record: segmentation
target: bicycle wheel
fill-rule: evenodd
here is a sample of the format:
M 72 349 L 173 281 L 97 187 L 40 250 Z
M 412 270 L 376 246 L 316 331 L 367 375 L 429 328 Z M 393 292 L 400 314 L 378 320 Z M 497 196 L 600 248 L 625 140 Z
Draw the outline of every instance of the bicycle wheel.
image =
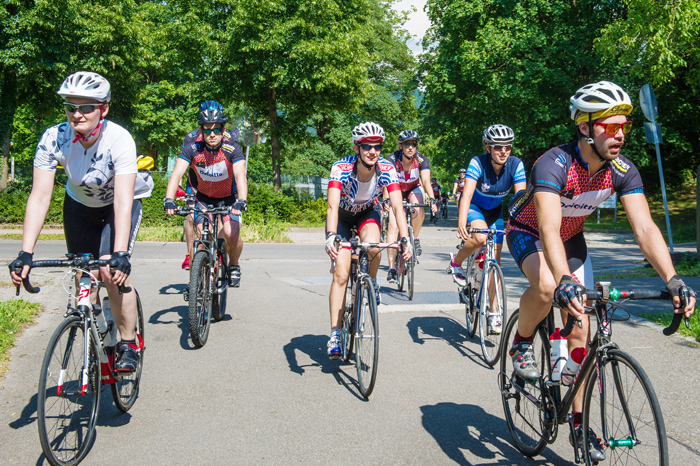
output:
M 100 368 L 97 346 L 90 333 L 85 336 L 83 320 L 77 316 L 72 316 L 65 319 L 57 328 L 48 344 L 42 365 L 37 394 L 37 414 L 39 437 L 43 452 L 49 462 L 53 465 L 77 464 L 85 457 L 95 434 L 95 426 L 98 414 L 101 387 Z M 86 338 L 88 339 L 88 369 L 83 373 L 85 360 Z
M 465 316 L 467 332 L 470 338 L 474 337 L 478 325 L 477 318 L 478 313 L 476 305 L 475 307 L 476 297 L 476 290 L 473 289 L 471 284 L 469 282 L 464 289 L 463 293 L 466 298 L 465 307 Z
M 518 317 L 519 311 L 515 310 L 506 327 L 503 338 L 506 343 L 501 345 L 500 368 L 498 379 L 506 421 L 514 443 L 515 447 L 526 456 L 532 457 L 541 453 L 546 446 L 547 440 L 546 426 L 541 422 L 543 418 L 542 411 L 544 397 L 541 391 L 542 385 L 539 380 L 534 382 L 526 382 L 515 374 L 512 368 L 512 363 L 508 353 L 508 348 L 517 330 Z M 542 374 L 548 374 L 549 359 L 546 346 L 547 338 L 541 328 L 535 332 L 533 344 L 538 368 Z
M 375 291 L 369 278 L 364 278 L 358 288 L 358 294 L 356 314 L 356 345 L 355 352 L 359 387 L 361 394 L 367 399 L 371 393 L 375 384 L 378 359 L 378 326 Z
M 402 272 L 398 274 L 397 287 L 399 292 L 403 291 L 406 277 L 407 273 L 408 264 L 403 258 L 400 253 L 397 253 L 396 260 L 398 264 L 398 270 Z
M 604 451 L 606 457 L 605 464 L 646 465 L 669 465 L 669 460 L 665 426 L 657 397 L 649 379 L 641 366 L 633 357 L 619 350 L 612 350 L 607 352 L 602 364 L 600 378 L 596 369 L 588 377 L 584 399 L 583 414 L 583 432 L 587 432 L 590 427 L 597 436 L 603 437 L 606 447 Z M 584 456 L 588 465 L 596 464 L 589 457 L 589 436 L 585 435 Z M 600 414 L 596 411 L 600 407 Z
M 227 301 L 228 283 L 228 254 L 226 250 L 224 239 L 218 239 L 217 258 L 216 288 L 220 293 L 212 295 L 212 314 L 215 321 L 221 321 L 225 316 Z
M 416 259 L 412 258 L 407 261 L 406 265 L 407 273 L 406 271 L 407 279 L 407 289 L 409 300 L 413 300 L 414 291 L 415 283 L 414 279 L 415 275 L 415 260 Z
M 480 324 L 480 337 L 483 356 L 487 364 L 492 367 L 497 363 L 500 354 L 501 334 L 501 327 L 507 316 L 507 308 L 505 289 L 502 272 L 497 263 L 493 262 L 487 262 L 483 277 L 481 287 L 481 300 L 479 308 Z M 496 320 L 501 324 L 496 326 Z
M 140 381 L 143 365 L 144 352 L 145 348 L 143 311 L 141 302 L 137 291 L 133 289 L 136 294 L 137 308 L 137 318 L 135 331 L 137 344 L 141 346 L 139 362 L 136 371 L 129 373 L 124 373 L 119 376 L 115 377 L 115 383 L 111 385 L 112 395 L 116 406 L 122 413 L 126 413 L 133 405 L 138 397 Z M 117 341 L 121 340 L 120 336 Z
M 352 308 L 352 303 L 346 305 L 342 319 L 341 332 L 342 360 L 347 363 L 352 355 L 355 334 L 354 327 L 354 322 Z
M 212 308 L 209 257 L 207 251 L 198 251 L 195 255 L 191 268 L 190 282 L 189 317 L 189 323 L 190 333 L 193 344 L 197 347 L 202 347 L 206 342 L 208 337 Z

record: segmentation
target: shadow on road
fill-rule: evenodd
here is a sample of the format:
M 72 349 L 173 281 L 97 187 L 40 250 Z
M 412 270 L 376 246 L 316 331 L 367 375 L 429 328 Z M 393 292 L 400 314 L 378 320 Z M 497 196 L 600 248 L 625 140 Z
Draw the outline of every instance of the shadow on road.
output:
M 197 349 L 191 342 L 189 338 L 189 313 L 187 305 L 183 304 L 184 305 L 175 306 L 168 309 L 164 309 L 153 313 L 148 321 L 150 324 L 159 325 L 177 325 L 181 332 L 180 341 L 180 346 L 186 350 L 192 350 Z M 228 315 L 226 317 L 231 318 Z
M 406 324 L 410 335 L 414 342 L 422 345 L 428 340 L 440 340 L 444 341 L 457 350 L 462 355 L 467 357 L 477 364 L 487 369 L 491 369 L 483 360 L 481 350 L 476 335 L 474 340 L 476 351 L 465 345 L 465 343 L 470 341 L 466 330 L 463 325 L 450 317 L 438 316 L 432 316 L 430 317 L 414 317 Z
M 422 423 L 427 432 L 431 434 L 447 456 L 456 463 L 460 465 L 485 464 L 518 464 L 529 465 L 552 464 L 570 464 L 548 449 L 544 449 L 543 456 L 533 459 L 525 457 L 511 445 L 510 433 L 504 420 L 487 413 L 480 407 L 467 404 L 445 403 L 421 407 Z M 465 455 L 464 450 L 477 458 L 475 462 L 470 462 Z

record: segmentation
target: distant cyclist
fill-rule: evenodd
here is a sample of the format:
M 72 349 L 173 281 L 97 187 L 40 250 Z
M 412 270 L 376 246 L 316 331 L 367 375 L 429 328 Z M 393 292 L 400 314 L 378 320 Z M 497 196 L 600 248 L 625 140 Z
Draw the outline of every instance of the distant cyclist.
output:
M 437 183 L 437 178 L 433 177 L 432 179 L 431 177 L 431 187 L 433 191 L 433 195 L 432 198 L 438 200 L 441 198 L 441 186 Z
M 428 158 L 417 150 L 419 141 L 419 136 L 415 130 L 405 130 L 400 133 L 398 138 L 399 150 L 388 156 L 388 161 L 393 164 L 396 170 L 403 199 L 409 203 L 421 204 L 425 202 L 425 193 L 431 200 L 431 211 L 437 213 L 437 206 L 434 202 L 435 198 L 430 182 L 430 164 Z M 412 216 L 412 224 L 414 235 L 416 257 L 421 255 L 422 251 L 419 238 L 420 232 L 425 216 L 424 208 L 417 208 Z M 392 249 L 387 252 L 389 267 L 387 278 L 388 283 L 396 283 L 398 278 L 395 265 L 397 251 Z M 388 234 L 388 242 L 394 242 L 398 236 L 398 230 L 395 215 L 390 211 Z M 402 210 L 402 216 L 406 217 Z
M 228 287 L 239 287 L 241 276 L 239 262 L 240 255 L 239 238 L 243 211 L 247 210 L 247 182 L 245 166 L 245 158 L 238 143 L 231 141 L 224 127 L 227 119 L 220 103 L 208 99 L 200 105 L 198 120 L 200 128 L 189 133 L 186 137 L 179 157 L 169 180 L 163 207 L 169 215 L 173 215 L 177 208 L 174 199 L 183 175 L 189 170 L 189 182 L 196 194 L 196 205 L 203 209 L 206 205 L 223 206 L 231 206 L 231 213 L 223 217 L 218 237 L 226 238 L 226 248 L 230 259 Z M 195 216 L 194 222 L 200 234 L 205 220 L 202 216 Z
M 534 380 L 540 376 L 532 345 L 535 327 L 546 317 L 554 300 L 558 303 L 564 320 L 569 313 L 583 324 L 581 329 L 576 325 L 568 339 L 569 351 L 587 344 L 589 336 L 589 320 L 576 294 L 577 290 L 594 288 L 592 267 L 583 232 L 585 219 L 603 202 L 614 193 L 618 193 L 641 250 L 646 258 L 666 283 L 666 288 L 673 296 L 675 312 L 692 316 L 696 300 L 695 294 L 676 274 L 664 239 L 651 217 L 640 174 L 634 164 L 620 153 L 633 123 L 626 118 L 633 110 L 629 95 L 614 83 L 602 81 L 581 87 L 570 99 L 571 118 L 576 122 L 576 139 L 547 151 L 535 162 L 525 191 L 511 202 L 507 238 L 509 250 L 530 284 L 520 299 L 518 327 L 510 352 L 515 372 L 525 380 Z M 581 390 L 572 405 L 573 420 L 580 443 L 584 440 L 582 428 L 582 396 L 585 390 Z M 593 461 L 604 461 L 605 453 L 594 432 L 590 429 L 585 435 L 592 440 L 590 453 Z M 679 296 L 684 289 L 688 290 L 691 299 L 682 306 Z
M 464 186 L 466 182 L 466 169 L 463 168 L 459 170 L 459 177 L 455 181 L 453 188 L 452 196 L 456 201 L 458 208 L 460 204 L 460 200 Z
M 468 228 L 484 229 L 489 228 L 504 229 L 502 210 L 503 199 L 514 186 L 516 193 L 525 189 L 526 177 L 522 161 L 511 154 L 514 135 L 512 129 L 505 125 L 497 124 L 489 127 L 484 131 L 482 141 L 486 152 L 471 159 L 462 192 L 462 201 L 459 208 L 458 236 L 466 242 L 450 264 L 453 279 L 461 286 L 466 286 L 466 276 L 461 266 L 464 260 L 477 250 L 486 245 L 487 236 L 482 234 L 470 235 Z M 496 247 L 496 258 L 499 262 L 504 239 L 500 235 L 495 237 Z M 500 332 L 501 322 L 494 322 L 492 330 Z
M 336 238 L 346 241 L 350 241 L 352 227 L 356 228 L 360 239 L 367 242 L 380 242 L 380 213 L 374 208 L 376 200 L 386 187 L 391 206 L 398 221 L 398 227 L 402 238 L 406 238 L 408 234 L 406 220 L 403 214 L 402 199 L 394 166 L 380 156 L 385 137 L 383 129 L 377 123 L 365 122 L 352 129 L 352 138 L 355 154 L 341 159 L 332 166 L 328 188 L 328 207 L 326 223 L 326 252 L 336 263 L 329 299 L 331 327 L 331 333 L 327 348 L 329 357 L 334 360 L 340 357 L 340 328 L 350 270 L 351 256 L 349 249 L 337 249 L 335 245 Z M 377 304 L 380 300 L 376 276 L 380 263 L 381 257 L 380 251 L 374 249 L 370 254 L 370 276 L 375 287 Z M 406 260 L 410 259 L 412 253 L 409 246 L 404 251 L 403 255 Z
M 142 199 L 151 195 L 152 189 L 148 176 L 138 173 L 135 141 L 126 129 L 106 119 L 111 97 L 110 83 L 98 73 L 81 71 L 68 76 L 59 89 L 67 121 L 47 129 L 42 136 L 35 153 L 32 190 L 27 202 L 22 241 L 22 249 L 17 259 L 9 265 L 13 283 L 18 286 L 22 279 L 13 271 L 17 267 L 22 268 L 21 277 L 28 277 L 34 247 L 45 220 L 51 199 L 57 165 L 63 165 L 67 178 L 63 209 L 64 232 L 68 252 L 72 254 L 88 253 L 99 259 L 111 259 L 112 276 L 108 267 L 100 267 L 100 273 L 108 294 L 113 315 L 122 339 L 116 346 L 115 372 L 133 372 L 138 364 L 141 349 L 135 339 L 136 317 L 136 293 L 118 293 L 118 285 L 130 286 L 131 254 L 142 217 Z

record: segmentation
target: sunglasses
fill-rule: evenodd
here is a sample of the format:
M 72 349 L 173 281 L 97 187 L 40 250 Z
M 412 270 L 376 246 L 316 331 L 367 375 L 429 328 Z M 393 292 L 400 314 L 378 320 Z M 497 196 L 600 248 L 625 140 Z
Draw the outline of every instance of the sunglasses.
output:
M 71 114 L 77 111 L 84 115 L 93 112 L 95 109 L 95 107 L 99 107 L 102 104 L 82 104 L 78 105 L 65 102 L 64 101 L 63 105 L 66 112 Z
M 401 144 L 405 147 L 417 147 L 417 143 L 413 142 L 405 142 Z
M 381 151 L 383 146 L 382 144 L 370 145 L 372 144 L 359 144 L 359 145 L 362 149 L 366 151 L 370 151 L 372 149 L 376 149 L 374 150 L 378 152 Z
M 608 123 L 594 122 L 595 126 L 605 127 L 605 133 L 609 135 L 615 135 L 621 128 L 624 135 L 630 132 L 632 127 L 633 121 L 627 121 L 623 123 Z
M 496 151 L 509 151 L 512 149 L 512 145 L 492 145 L 491 147 Z
M 207 128 L 202 128 L 203 133 L 207 135 L 210 135 L 212 132 L 217 135 L 223 132 L 225 130 L 224 129 L 220 127 L 215 127 L 217 128 L 205 129 Z

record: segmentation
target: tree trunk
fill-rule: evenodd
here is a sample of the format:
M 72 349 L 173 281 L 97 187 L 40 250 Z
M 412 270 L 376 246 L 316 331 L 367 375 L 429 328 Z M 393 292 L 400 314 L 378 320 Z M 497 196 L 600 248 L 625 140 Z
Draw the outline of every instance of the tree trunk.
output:
M 16 93 L 17 82 L 15 74 L 10 71 L 6 70 L 3 74 L 2 90 L 0 88 L 0 97 L 2 100 L 2 106 L 0 106 L 0 143 L 2 144 L 0 184 L 0 192 L 6 191 L 8 184 L 8 165 L 14 115 L 17 106 Z
M 277 119 L 276 97 L 274 88 L 268 88 L 268 106 L 270 122 L 270 131 L 272 154 L 273 182 L 274 187 L 281 190 L 281 177 L 280 158 L 279 131 Z

